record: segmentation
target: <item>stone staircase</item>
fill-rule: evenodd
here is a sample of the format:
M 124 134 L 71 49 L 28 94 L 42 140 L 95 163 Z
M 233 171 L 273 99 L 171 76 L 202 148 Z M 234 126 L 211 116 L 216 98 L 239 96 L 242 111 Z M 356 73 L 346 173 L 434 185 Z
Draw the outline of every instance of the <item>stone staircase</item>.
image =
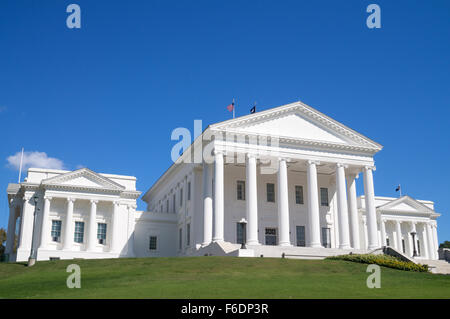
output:
M 445 274 L 449 275 L 450 273 L 450 263 L 444 260 L 421 260 L 420 263 L 422 264 L 426 264 L 430 267 L 430 271 L 433 273 L 438 274 Z

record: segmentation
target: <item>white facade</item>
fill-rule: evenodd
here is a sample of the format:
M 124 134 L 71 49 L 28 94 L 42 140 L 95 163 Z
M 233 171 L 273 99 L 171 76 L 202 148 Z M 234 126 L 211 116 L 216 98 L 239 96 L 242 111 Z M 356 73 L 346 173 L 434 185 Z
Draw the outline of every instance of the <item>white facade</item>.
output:
M 219 244 L 222 250 L 236 251 L 243 240 L 247 249 L 239 251 L 236 255 L 269 256 L 280 256 L 281 252 L 306 255 L 310 252 L 321 255 L 353 252 L 366 252 L 386 245 L 386 237 L 391 246 L 402 252 L 404 246 L 398 246 L 397 241 L 389 240 L 392 236 L 391 224 L 399 222 L 400 230 L 398 237 L 406 242 L 404 255 L 413 255 L 411 231 L 416 231 L 415 244 L 419 238 L 418 258 L 437 259 L 437 249 L 436 214 L 432 202 L 415 200 L 406 196 L 400 199 L 375 197 L 373 174 L 375 168 L 373 156 L 383 147 L 299 101 L 291 104 L 211 125 L 203 133 L 142 197 L 147 204 L 148 228 L 158 229 L 159 222 L 152 223 L 153 216 L 158 219 L 165 215 L 173 217 L 164 223 L 164 227 L 172 232 L 171 251 L 164 251 L 164 255 L 197 255 L 211 252 Z M 357 198 L 355 184 L 360 175 L 363 179 L 365 195 Z M 241 228 L 245 228 L 245 241 L 240 234 Z M 404 205 L 411 205 L 408 210 Z
M 283 253 L 311 258 L 353 252 L 365 252 L 388 245 L 411 257 L 416 247 L 416 258 L 438 259 L 437 215 L 432 202 L 416 200 L 406 196 L 399 198 L 375 197 L 373 173 L 375 169 L 373 156 L 381 150 L 382 146 L 301 102 L 297 102 L 209 126 L 180 157 L 142 197 L 147 204 L 146 212 L 136 212 L 136 200 L 140 193 L 136 190 L 135 177 L 99 174 L 83 168 L 72 172 L 37 169 L 29 169 L 26 181 L 20 184 L 10 184 L 8 188 L 10 215 L 6 253 L 11 255 L 10 260 L 22 261 L 28 259 L 33 242 L 39 260 L 52 258 L 99 258 L 177 256 L 212 254 L 244 256 L 279 256 Z M 364 195 L 356 198 L 356 184 L 360 175 L 364 186 Z M 33 228 L 34 195 L 38 195 L 34 239 Z M 13 232 L 19 232 L 19 245 L 16 253 L 13 249 Z M 60 234 L 56 236 L 53 228 L 59 225 L 60 220 Z M 80 221 L 84 225 L 82 240 L 80 240 Z
M 37 253 L 37 260 L 47 260 L 51 258 L 71 259 L 76 258 L 112 258 L 124 256 L 129 257 L 134 257 L 134 230 L 136 211 L 136 200 L 141 194 L 135 190 L 136 177 L 105 174 L 98 174 L 85 168 L 74 171 L 68 171 L 30 168 L 25 182 L 18 184 L 10 184 L 7 189 L 10 212 L 7 236 L 6 254 L 10 255 L 10 260 L 21 261 L 28 260 L 32 246 Z M 14 233 L 18 234 L 18 248 L 14 250 Z

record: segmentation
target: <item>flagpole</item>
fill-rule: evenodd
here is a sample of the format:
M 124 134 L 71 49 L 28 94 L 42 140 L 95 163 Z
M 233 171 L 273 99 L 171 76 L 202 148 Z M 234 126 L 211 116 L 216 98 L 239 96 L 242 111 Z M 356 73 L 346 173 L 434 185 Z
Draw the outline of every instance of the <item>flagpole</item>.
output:
M 235 100 L 233 97 L 233 120 L 235 117 L 235 111 L 236 103 L 235 105 Z
M 401 183 L 400 185 L 399 183 L 399 192 L 401 198 L 402 196 Z
M 20 183 L 21 179 L 21 175 L 22 169 L 23 159 L 24 149 L 22 146 L 21 155 L 20 163 L 19 172 L 18 183 Z

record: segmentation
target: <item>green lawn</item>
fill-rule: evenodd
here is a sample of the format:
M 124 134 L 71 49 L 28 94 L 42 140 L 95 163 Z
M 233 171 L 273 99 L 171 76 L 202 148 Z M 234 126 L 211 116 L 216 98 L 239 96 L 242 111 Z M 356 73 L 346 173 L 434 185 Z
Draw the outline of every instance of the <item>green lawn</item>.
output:
M 367 265 L 344 261 L 322 260 L 298 260 L 263 258 L 207 257 L 191 257 L 187 258 L 152 258 L 130 259 L 54 261 L 38 262 L 34 267 L 28 268 L 23 264 L 5 263 L 0 264 L 0 298 L 450 298 L 450 276 L 402 271 L 381 267 L 381 289 L 370 289 L 366 287 L 366 280 L 369 275 L 366 271 Z M 67 272 L 66 267 L 74 262 L 81 267 L 81 289 L 70 289 L 66 287 Z

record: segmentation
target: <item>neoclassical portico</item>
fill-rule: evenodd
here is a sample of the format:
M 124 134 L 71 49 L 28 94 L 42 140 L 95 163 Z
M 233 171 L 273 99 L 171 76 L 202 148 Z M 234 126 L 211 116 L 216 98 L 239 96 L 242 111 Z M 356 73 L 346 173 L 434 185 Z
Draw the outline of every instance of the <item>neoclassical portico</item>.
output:
M 399 198 L 392 198 L 380 197 L 376 198 L 377 204 L 377 210 L 379 217 L 379 224 L 381 241 L 383 246 L 390 246 L 403 253 L 411 257 L 415 254 L 415 258 L 428 259 L 438 259 L 438 253 L 437 224 L 435 220 L 439 215 L 433 209 L 433 202 L 419 201 L 408 196 L 404 196 Z
M 317 166 L 324 165 L 328 168 L 333 166 L 336 182 L 337 211 L 338 215 L 339 243 L 338 248 L 343 249 L 360 248 L 360 233 L 358 225 L 358 217 L 355 180 L 360 170 L 364 173 L 364 185 L 368 193 L 365 197 L 366 201 L 365 207 L 371 207 L 368 212 L 374 215 L 367 218 L 369 226 L 368 227 L 369 249 L 380 247 L 378 240 L 375 202 L 374 200 L 372 166 L 356 167 L 341 163 L 324 163 L 316 160 L 298 159 L 280 157 L 273 160 L 277 162 L 276 168 L 277 184 L 277 212 L 279 235 L 278 246 L 292 246 L 290 235 L 290 209 L 288 179 L 288 171 L 289 163 L 296 162 L 297 166 L 302 165 L 306 168 L 307 176 L 307 199 L 308 207 L 307 211 L 308 219 L 309 240 L 307 246 L 315 248 L 322 247 L 319 205 L 320 198 L 319 194 Z M 214 241 L 224 241 L 224 174 L 225 168 L 224 157 L 228 154 L 224 151 L 215 151 L 214 160 L 212 164 L 203 163 L 203 216 L 204 220 L 203 237 L 203 247 Z M 260 160 L 257 155 L 249 153 L 245 155 L 246 207 L 246 245 L 260 245 L 258 238 L 259 227 L 258 222 L 258 187 L 257 174 Z M 214 199 L 209 188 L 214 184 Z M 214 174 L 214 182 L 210 176 L 212 170 Z M 210 236 L 214 230 L 214 236 Z M 267 158 L 263 161 L 267 163 Z

